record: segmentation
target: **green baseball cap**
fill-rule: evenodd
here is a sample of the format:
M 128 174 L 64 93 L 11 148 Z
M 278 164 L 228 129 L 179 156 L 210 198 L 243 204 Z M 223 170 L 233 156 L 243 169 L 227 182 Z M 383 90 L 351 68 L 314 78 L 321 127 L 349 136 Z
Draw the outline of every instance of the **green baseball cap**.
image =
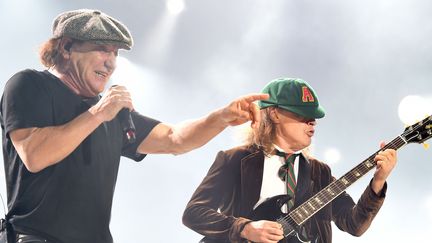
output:
M 261 109 L 273 106 L 289 111 L 306 118 L 313 118 L 317 119 L 325 116 L 325 111 L 319 104 L 318 98 L 311 86 L 308 83 L 301 79 L 295 78 L 280 78 L 271 81 L 263 88 L 262 92 L 270 95 L 269 100 L 261 100 L 257 103 Z

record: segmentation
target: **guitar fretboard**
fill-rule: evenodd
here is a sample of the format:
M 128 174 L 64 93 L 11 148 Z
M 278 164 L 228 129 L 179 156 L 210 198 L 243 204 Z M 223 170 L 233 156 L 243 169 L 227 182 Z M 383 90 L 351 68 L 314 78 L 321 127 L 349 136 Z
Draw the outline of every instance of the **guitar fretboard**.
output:
M 397 150 L 407 143 L 401 136 L 399 136 L 362 162 L 354 168 L 337 180 L 331 183 L 315 195 L 299 206 L 295 209 L 291 211 L 288 215 L 298 225 L 300 225 L 341 194 L 350 186 L 376 166 L 376 162 L 374 160 L 375 157 L 379 152 L 389 148 Z

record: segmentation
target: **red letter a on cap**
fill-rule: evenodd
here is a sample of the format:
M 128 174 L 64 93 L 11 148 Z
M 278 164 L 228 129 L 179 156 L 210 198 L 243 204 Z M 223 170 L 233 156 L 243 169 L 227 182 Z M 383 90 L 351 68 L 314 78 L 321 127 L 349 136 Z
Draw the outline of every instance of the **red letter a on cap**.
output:
M 302 89 L 302 101 L 305 102 L 314 102 L 314 98 L 312 94 L 308 88 L 307 86 L 303 86 Z

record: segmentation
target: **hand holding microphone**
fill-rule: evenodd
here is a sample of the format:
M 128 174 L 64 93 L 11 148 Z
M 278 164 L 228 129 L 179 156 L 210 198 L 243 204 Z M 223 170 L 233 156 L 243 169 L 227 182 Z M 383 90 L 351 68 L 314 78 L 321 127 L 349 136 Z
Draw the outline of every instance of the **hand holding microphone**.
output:
M 130 95 L 126 88 L 121 86 L 114 85 L 107 90 L 99 101 L 94 106 L 90 107 L 89 111 L 102 122 L 110 121 L 117 116 L 118 116 L 123 131 L 129 143 L 133 143 L 136 139 L 135 134 L 135 127 L 131 115 L 130 110 L 133 110 L 133 107 Z
M 131 113 L 129 109 L 130 108 L 122 108 L 118 113 L 117 115 L 120 121 L 122 127 L 123 133 L 124 133 L 126 137 L 128 142 L 131 143 L 135 142 L 136 138 L 135 131 L 136 131 L 133 120 L 132 121 Z M 118 85 L 113 85 L 110 87 L 115 87 Z

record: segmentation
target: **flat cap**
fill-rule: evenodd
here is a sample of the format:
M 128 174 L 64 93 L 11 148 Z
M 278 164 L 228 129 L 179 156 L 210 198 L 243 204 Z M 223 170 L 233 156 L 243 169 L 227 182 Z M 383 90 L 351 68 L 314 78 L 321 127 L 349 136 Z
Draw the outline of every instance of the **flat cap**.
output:
M 69 11 L 60 14 L 56 17 L 53 23 L 53 38 L 68 37 L 79 40 L 92 42 L 98 44 L 111 44 L 119 46 L 120 48 L 130 50 L 133 44 L 132 36 L 126 26 L 119 21 L 100 11 L 88 9 L 81 9 L 77 10 Z

